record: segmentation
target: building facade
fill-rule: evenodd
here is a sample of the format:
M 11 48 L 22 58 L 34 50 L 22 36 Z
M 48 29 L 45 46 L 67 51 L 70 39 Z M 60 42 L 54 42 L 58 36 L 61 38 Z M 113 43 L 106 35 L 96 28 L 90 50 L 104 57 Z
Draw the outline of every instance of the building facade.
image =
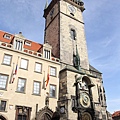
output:
M 108 120 L 105 92 L 104 85 L 103 87 L 102 73 L 89 64 L 87 48 L 85 35 L 84 28 L 84 22 L 82 17 L 82 13 L 85 9 L 84 4 L 81 0 L 51 0 L 50 4 L 45 6 L 44 12 L 45 24 L 45 31 L 44 44 L 39 44 L 25 38 L 21 33 L 13 35 L 4 31 L 0 31 L 0 70 L 0 98 L 1 102 L 0 111 L 0 119 L 5 120 L 50 120 L 54 111 L 60 112 L 61 120 L 78 120 L 76 119 L 85 120 Z
M 59 76 L 60 66 L 59 59 L 56 58 L 51 56 L 51 46 L 46 43 L 46 44 L 42 45 L 29 40 L 25 39 L 21 33 L 14 35 L 1 31 L 0 32 L 0 84 L 0 106 L 0 119 L 5 120 L 35 120 L 38 111 L 49 105 L 51 109 L 48 111 L 55 111 L 56 109 L 58 97 L 59 83 Z M 49 103 L 46 103 L 46 99 L 47 95 L 46 93 L 49 93 Z M 49 82 L 47 86 L 45 81 L 48 79 L 48 71 L 49 73 Z

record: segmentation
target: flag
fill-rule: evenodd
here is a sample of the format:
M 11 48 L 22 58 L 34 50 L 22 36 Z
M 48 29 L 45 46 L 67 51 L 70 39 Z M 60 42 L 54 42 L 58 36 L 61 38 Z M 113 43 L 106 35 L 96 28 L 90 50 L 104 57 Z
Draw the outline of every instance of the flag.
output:
M 47 75 L 46 86 L 46 88 L 49 82 L 49 68 L 48 66 L 48 71 Z
M 45 70 L 44 73 L 43 82 L 42 89 L 46 90 L 45 85 Z
M 19 64 L 17 64 L 14 72 L 13 75 L 12 84 L 14 81 L 17 73 L 18 65 Z
M 16 66 L 14 73 L 13 71 L 12 83 L 14 83 L 15 78 L 17 74 L 18 67 L 19 55 L 18 58 Z

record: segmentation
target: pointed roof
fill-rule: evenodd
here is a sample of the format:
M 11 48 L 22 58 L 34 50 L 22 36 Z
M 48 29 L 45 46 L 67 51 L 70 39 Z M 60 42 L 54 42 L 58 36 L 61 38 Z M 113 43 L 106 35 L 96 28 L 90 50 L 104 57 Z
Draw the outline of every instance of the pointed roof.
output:
M 47 9 L 48 5 L 48 0 L 46 0 L 46 2 L 44 10 Z

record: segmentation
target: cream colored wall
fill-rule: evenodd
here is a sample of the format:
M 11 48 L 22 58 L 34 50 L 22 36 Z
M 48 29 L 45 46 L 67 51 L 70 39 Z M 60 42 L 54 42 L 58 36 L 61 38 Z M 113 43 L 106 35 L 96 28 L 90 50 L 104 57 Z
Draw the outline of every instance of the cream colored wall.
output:
M 2 49 L 0 46 L 0 74 L 4 74 L 9 75 L 8 83 L 7 86 L 7 90 L 0 90 L 0 93 L 4 93 L 2 94 L 4 95 L 0 96 L 0 99 L 4 99 L 8 100 L 7 108 L 7 112 L 0 112 L 0 114 L 7 116 L 8 120 L 14 120 L 15 118 L 15 106 L 18 105 L 23 106 L 32 107 L 31 118 L 31 120 L 34 120 L 35 116 L 36 108 L 36 104 L 38 104 L 38 110 L 42 109 L 45 105 L 45 98 L 46 92 L 49 92 L 49 85 L 47 87 L 46 91 L 42 89 L 44 74 L 44 70 L 45 72 L 45 80 L 47 79 L 48 67 L 49 66 L 51 66 L 56 67 L 57 71 L 57 76 L 55 77 L 50 76 L 49 84 L 52 84 L 56 85 L 57 87 L 56 95 L 57 97 L 55 98 L 50 98 L 49 104 L 50 110 L 51 108 L 54 112 L 57 105 L 59 84 L 59 79 L 58 77 L 60 68 L 59 63 L 55 62 L 50 61 L 52 60 L 47 60 L 40 58 L 29 56 L 25 54 L 18 52 L 11 51 L 6 49 Z M 18 77 L 25 78 L 26 80 L 26 84 L 25 93 L 20 93 L 16 92 L 18 80 Z M 18 57 L 19 55 L 18 69 L 17 73 L 16 78 L 13 84 L 9 84 L 10 78 L 11 72 L 12 74 L 13 62 L 16 65 Z M 42 82 L 41 83 L 41 92 L 40 96 L 37 96 L 32 94 L 33 90 L 33 82 L 34 80 Z M 3 57 L 5 53 L 8 54 L 12 55 L 12 59 L 11 66 L 2 65 Z M 20 64 L 21 58 L 29 59 L 28 70 L 26 70 L 20 69 Z M 34 72 L 35 64 L 35 62 L 42 63 L 42 73 L 38 73 Z M 9 107 L 11 105 L 13 106 L 11 110 Z
M 70 65 L 74 64 L 72 63 L 73 59 L 73 49 L 76 50 L 76 44 L 77 46 L 80 57 L 81 66 L 86 69 L 89 69 L 89 64 L 87 50 L 86 40 L 85 36 L 84 27 L 84 23 L 81 22 L 83 22 L 82 13 L 79 9 L 74 6 L 74 7 L 76 10 L 75 14 L 73 15 L 75 16 L 70 15 L 70 13 L 68 9 L 68 7 L 70 4 L 63 0 L 61 1 L 60 2 L 60 32 L 60 57 L 63 63 L 64 62 L 68 64 L 72 64 Z M 76 30 L 76 40 L 71 40 L 70 31 L 71 27 L 72 28 Z

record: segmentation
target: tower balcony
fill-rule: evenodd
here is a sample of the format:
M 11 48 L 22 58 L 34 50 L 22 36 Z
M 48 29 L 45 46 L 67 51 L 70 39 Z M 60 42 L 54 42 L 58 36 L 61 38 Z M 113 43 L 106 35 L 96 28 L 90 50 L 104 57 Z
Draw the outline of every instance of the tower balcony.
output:
M 78 8 L 83 12 L 85 10 L 84 6 L 84 2 L 83 2 L 80 0 L 65 0 L 72 4 Z

